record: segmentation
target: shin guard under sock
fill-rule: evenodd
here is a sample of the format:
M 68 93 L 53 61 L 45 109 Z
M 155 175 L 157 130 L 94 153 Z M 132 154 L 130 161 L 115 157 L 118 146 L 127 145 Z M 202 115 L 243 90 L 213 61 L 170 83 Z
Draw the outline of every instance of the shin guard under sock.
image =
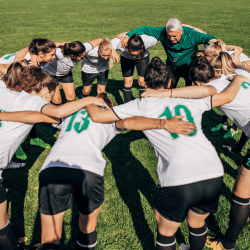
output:
M 139 86 L 139 90 L 140 96 L 141 99 L 141 94 L 146 91 L 146 90 L 145 86 Z
M 193 228 L 189 227 L 189 240 L 191 249 L 196 250 L 202 250 L 204 248 L 207 236 L 207 228 L 206 223 L 203 227 L 199 228 Z
M 124 103 L 126 103 L 130 101 L 131 101 L 132 97 L 132 95 L 131 88 L 133 87 L 124 87 L 123 89 Z
M 10 226 L 10 222 L 8 222 L 4 227 L 0 228 L 0 249 L 7 250 L 17 250 L 18 248 L 16 240 L 14 235 L 12 231 Z
M 157 235 L 156 244 L 156 250 L 176 250 L 176 242 L 175 235 L 174 235 L 170 237 L 161 235 L 158 231 Z
M 76 250 L 93 250 L 97 244 L 97 235 L 96 231 L 92 232 L 93 233 L 87 234 L 83 233 L 80 231 L 77 242 Z
M 232 201 L 232 205 L 231 207 L 229 219 L 230 219 L 228 228 L 224 237 L 221 242 L 226 249 L 233 249 L 235 245 L 235 243 L 240 233 L 243 229 L 247 221 L 247 219 L 249 215 L 249 199 L 246 199 L 240 198 L 233 194 Z

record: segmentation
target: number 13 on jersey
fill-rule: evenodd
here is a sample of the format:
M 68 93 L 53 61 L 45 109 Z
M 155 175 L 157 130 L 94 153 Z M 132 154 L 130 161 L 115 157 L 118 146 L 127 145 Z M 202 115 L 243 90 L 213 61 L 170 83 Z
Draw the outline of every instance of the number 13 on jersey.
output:
M 190 111 L 186 106 L 182 105 L 177 105 L 174 109 L 175 115 L 182 115 L 181 112 L 182 109 L 185 112 L 187 120 L 190 122 L 194 123 L 194 120 Z M 159 118 L 164 117 L 166 117 L 166 119 L 169 119 L 173 117 L 173 116 L 169 108 L 170 107 L 166 107 L 165 111 L 159 116 Z M 178 134 L 170 133 L 172 138 L 176 139 L 180 136 Z M 197 130 L 195 128 L 195 131 L 190 133 L 189 136 L 194 136 L 196 134 Z

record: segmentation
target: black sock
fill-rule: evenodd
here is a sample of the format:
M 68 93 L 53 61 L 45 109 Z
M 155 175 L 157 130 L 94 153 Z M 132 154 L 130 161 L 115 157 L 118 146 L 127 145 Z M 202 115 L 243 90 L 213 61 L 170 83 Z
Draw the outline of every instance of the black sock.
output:
M 10 222 L 8 222 L 4 227 L 0 229 L 0 249 L 7 250 L 17 250 L 18 248 L 16 240 L 14 235 L 12 231 L 10 226 Z
M 52 243 L 43 243 L 45 244 L 41 244 L 38 249 L 39 250 L 58 250 L 59 249 L 59 245 Z
M 131 101 L 132 97 L 132 95 L 131 88 L 133 87 L 124 87 L 123 89 L 124 103 L 126 103 L 130 101 Z
M 30 137 L 33 139 L 38 137 L 38 136 L 36 132 L 36 125 L 34 125 L 31 130 L 30 133 Z
M 146 91 L 146 90 L 145 86 L 139 86 L 139 90 L 140 96 L 141 98 L 141 94 Z
M 156 250 L 176 250 L 176 242 L 175 235 L 174 235 L 170 237 L 161 235 L 158 230 L 157 234 L 156 245 Z
M 249 217 L 249 199 L 244 199 L 240 198 L 233 194 L 232 201 L 232 205 L 231 207 L 229 219 L 230 219 L 228 228 L 224 237 L 221 241 L 225 249 L 230 249 L 234 248 L 235 244 L 236 241 L 240 233 L 243 229 L 247 221 L 248 215 Z
M 81 98 L 84 98 L 89 96 L 89 94 L 85 95 L 86 94 L 81 93 Z
M 227 118 L 228 120 L 227 116 L 223 115 L 222 118 L 222 122 L 220 122 L 224 125 L 227 125 Z
M 233 124 L 232 129 L 234 129 L 236 132 L 238 128 L 236 124 Z
M 239 142 L 236 143 L 235 146 L 241 149 L 242 149 L 246 142 L 247 142 L 248 138 L 245 134 L 243 131 L 240 139 Z
M 191 249 L 196 250 L 202 250 L 204 247 L 206 241 L 207 235 L 207 228 L 206 223 L 203 227 L 199 228 L 193 228 L 189 227 L 189 240 Z
M 83 233 L 80 231 L 77 242 L 76 250 L 91 250 L 95 249 L 95 247 L 97 243 L 97 235 L 96 231 L 92 232 L 93 233 L 87 234 Z

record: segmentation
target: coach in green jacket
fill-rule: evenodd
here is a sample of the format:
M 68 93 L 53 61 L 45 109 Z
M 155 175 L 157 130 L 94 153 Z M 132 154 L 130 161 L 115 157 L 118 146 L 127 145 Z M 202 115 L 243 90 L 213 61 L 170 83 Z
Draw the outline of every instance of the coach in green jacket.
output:
M 159 41 L 161 42 L 164 48 L 167 55 L 167 63 L 171 68 L 173 72 L 174 76 L 172 80 L 172 87 L 176 87 L 177 84 L 180 77 L 184 78 L 187 86 L 192 84 L 189 78 L 189 66 L 191 62 L 191 56 L 197 48 L 198 44 L 207 44 L 211 39 L 215 39 L 215 37 L 211 35 L 205 33 L 201 33 L 189 27 L 183 26 L 179 20 L 175 19 L 170 19 L 167 23 L 166 27 L 160 27 L 142 26 L 135 29 L 127 33 L 128 37 L 130 37 L 134 34 L 140 35 L 144 34 L 155 37 Z

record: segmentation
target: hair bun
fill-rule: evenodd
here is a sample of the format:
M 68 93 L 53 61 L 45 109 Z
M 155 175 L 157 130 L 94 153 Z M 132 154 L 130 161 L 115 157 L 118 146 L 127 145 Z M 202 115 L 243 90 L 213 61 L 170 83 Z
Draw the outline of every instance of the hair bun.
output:
M 156 68 L 158 68 L 163 64 L 162 60 L 158 57 L 154 57 L 151 61 L 152 66 Z

